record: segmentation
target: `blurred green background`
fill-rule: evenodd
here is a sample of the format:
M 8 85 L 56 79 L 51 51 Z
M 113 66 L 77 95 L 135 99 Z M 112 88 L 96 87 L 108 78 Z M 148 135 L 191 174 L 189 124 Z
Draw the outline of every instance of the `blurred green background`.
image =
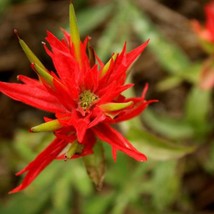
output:
M 147 99 L 159 99 L 158 103 L 153 104 L 139 117 L 127 122 L 121 123 L 118 128 L 139 150 L 148 156 L 148 161 L 144 163 L 137 162 L 121 153 L 118 154 L 118 159 L 116 163 L 112 160 L 110 148 L 104 144 L 106 164 L 106 173 L 102 191 L 97 191 L 88 177 L 81 159 L 68 161 L 56 161 L 44 170 L 28 189 L 15 195 L 8 195 L 7 192 L 16 186 L 22 180 L 14 175 L 35 157 L 51 140 L 54 136 L 46 134 L 33 134 L 28 132 L 29 128 L 42 122 L 43 116 L 52 116 L 11 100 L 4 95 L 0 95 L 0 213 L 5 214 L 110 214 L 174 214 L 187 213 L 210 214 L 214 213 L 214 113 L 213 109 L 214 103 L 213 89 L 203 90 L 199 87 L 200 75 L 204 62 L 209 56 L 203 51 L 198 40 L 191 27 L 190 20 L 196 19 L 203 23 L 205 18 L 203 8 L 208 1 L 190 0 L 74 0 L 80 32 L 83 39 L 87 34 L 92 37 L 91 43 L 103 61 L 107 61 L 112 52 L 120 51 L 126 40 L 129 50 L 138 46 L 149 38 L 150 42 L 143 54 L 134 65 L 128 81 L 134 82 L 135 86 L 132 91 L 128 91 L 127 95 L 139 95 L 145 84 L 149 82 L 149 90 L 147 94 Z M 48 29 L 61 38 L 60 27 L 68 28 L 68 10 L 69 0 L 0 0 L 0 81 L 16 81 L 17 74 L 23 74 L 34 77 L 33 73 L 26 58 L 23 53 L 12 30 L 17 28 L 20 35 L 48 68 L 53 68 L 50 59 L 46 56 L 41 44 Z

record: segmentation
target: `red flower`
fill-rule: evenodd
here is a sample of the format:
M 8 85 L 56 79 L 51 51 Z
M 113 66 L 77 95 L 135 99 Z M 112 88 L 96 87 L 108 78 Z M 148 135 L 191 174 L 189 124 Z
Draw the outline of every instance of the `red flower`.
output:
M 83 43 L 80 40 L 72 3 L 70 6 L 70 16 L 71 36 L 66 32 L 64 32 L 64 37 L 61 41 L 48 31 L 46 39 L 49 44 L 50 50 L 44 42 L 44 47 L 47 53 L 51 58 L 56 69 L 56 73 L 47 70 L 44 66 L 24 42 L 19 37 L 19 42 L 30 61 L 34 70 L 38 74 L 39 80 L 32 79 L 22 75 L 17 77 L 23 84 L 0 82 L 0 91 L 13 99 L 27 104 L 45 111 L 51 112 L 55 114 L 55 119 L 51 119 L 45 118 L 45 123 L 32 128 L 31 132 L 49 131 L 53 131 L 56 137 L 54 141 L 29 164 L 16 175 L 27 173 L 22 183 L 9 193 L 14 193 L 23 190 L 35 179 L 46 166 L 55 159 L 65 159 L 76 158 L 91 154 L 97 138 L 101 139 L 107 143 L 112 147 L 113 157 L 116 161 L 116 154 L 118 150 L 139 161 L 146 161 L 145 155 L 136 150 L 120 133 L 111 127 L 112 124 L 133 118 L 141 113 L 146 108 L 148 104 L 156 100 L 145 101 L 145 94 L 147 90 L 147 85 L 139 98 L 125 98 L 121 93 L 134 85 L 132 84 L 125 84 L 126 77 L 128 69 L 141 53 L 147 45 L 148 41 L 132 51 L 127 53 L 125 44 L 121 53 L 113 55 L 107 63 L 103 64 L 90 47 L 88 49 L 88 37 Z M 94 63 L 94 57 L 98 61 L 98 65 Z M 63 151 L 66 147 L 67 151 Z
M 203 28 L 198 21 L 193 21 L 193 27 L 195 31 L 202 40 L 204 40 L 208 42 L 214 43 L 214 1 L 212 1 L 206 5 L 204 9 L 205 10 L 206 20 L 205 25 Z

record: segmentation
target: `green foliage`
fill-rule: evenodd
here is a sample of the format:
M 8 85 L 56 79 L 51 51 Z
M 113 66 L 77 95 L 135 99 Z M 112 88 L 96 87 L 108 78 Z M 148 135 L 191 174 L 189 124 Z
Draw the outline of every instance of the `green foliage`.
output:
M 201 135 L 205 134 L 210 130 L 211 126 L 211 124 L 207 123 L 208 119 L 208 113 L 210 112 L 211 106 L 211 95 L 210 91 L 205 91 L 197 87 L 193 87 L 189 94 L 187 98 L 185 111 L 186 115 L 186 119 L 194 128 L 197 135 Z
M 96 28 L 98 26 L 102 24 L 108 17 L 109 16 L 112 9 L 112 5 L 111 4 L 107 4 L 105 5 L 98 5 L 94 7 L 90 8 L 87 8 L 78 14 L 77 18 L 78 20 L 79 29 L 81 36 L 86 35 Z
M 156 113 L 150 109 L 146 109 L 148 110 L 145 110 L 143 116 L 142 114 L 143 122 L 144 120 L 146 124 L 157 132 L 157 133 L 162 135 L 168 138 L 176 140 L 187 139 L 193 137 L 194 133 L 194 129 L 193 128 L 190 124 L 186 122 L 182 119 L 176 118 L 170 118 L 166 116 L 168 115 L 160 115 Z

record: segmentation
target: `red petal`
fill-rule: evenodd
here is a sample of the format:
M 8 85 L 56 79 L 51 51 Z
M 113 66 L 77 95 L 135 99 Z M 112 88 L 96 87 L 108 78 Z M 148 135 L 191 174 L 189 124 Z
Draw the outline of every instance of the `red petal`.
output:
M 90 117 L 95 118 L 89 123 L 88 128 L 90 128 L 105 120 L 106 118 L 106 116 L 103 112 L 99 107 L 96 107 L 93 109 L 92 116 Z
M 127 63 L 127 67 L 129 67 L 136 59 L 144 50 L 148 44 L 149 42 L 149 40 L 148 40 L 142 44 L 138 47 L 128 53 L 127 52 L 126 59 Z
M 124 91 L 133 86 L 133 84 L 128 84 L 120 86 L 120 85 L 118 86 L 116 81 L 113 82 L 113 83 L 108 86 L 97 93 L 100 98 L 98 102 L 96 103 L 100 105 L 101 104 L 115 100 L 115 98 L 116 98 Z
M 74 86 L 78 85 L 79 78 L 78 65 L 74 57 L 75 56 L 72 56 L 70 51 L 67 46 L 66 52 L 64 49 L 61 50 L 55 47 L 54 44 L 52 47 L 51 42 L 51 52 L 44 43 L 44 47 L 47 53 L 51 58 L 53 62 L 55 68 L 59 76 L 63 83 L 67 85 L 68 89 L 69 87 L 70 86 Z M 60 41 L 56 38 L 60 43 L 62 41 Z
M 210 33 L 210 38 L 211 36 L 213 43 L 214 41 L 214 1 L 211 1 L 210 3 L 205 6 L 206 20 L 206 25 L 205 23 L 206 31 L 207 29 Z
M 35 160 L 32 161 L 29 165 L 19 172 L 16 174 L 19 175 L 27 171 L 27 174 L 24 179 L 22 183 L 17 187 L 9 192 L 10 193 L 15 193 L 20 191 L 24 189 L 29 186 L 32 182 L 41 172 L 44 168 L 52 162 L 67 144 L 67 142 L 63 140 L 56 138 L 46 149 L 37 156 Z
M 28 105 L 50 112 L 61 112 L 65 111 L 65 109 L 58 101 L 54 96 L 47 92 L 45 86 L 40 83 L 39 82 L 24 76 L 19 76 L 19 79 L 26 83 L 27 84 L 9 83 L 0 82 L 0 92 L 1 92 L 13 99 L 17 101 L 20 101 Z
M 47 37 L 45 39 L 47 40 L 51 47 L 53 47 L 59 50 L 60 51 L 69 53 L 69 51 L 68 46 L 67 46 L 54 35 L 50 32 L 48 30 L 47 33 Z
M 134 103 L 133 108 L 129 108 L 125 110 L 116 118 L 111 122 L 115 123 L 122 122 L 122 121 L 131 119 L 132 118 L 142 113 L 147 106 L 151 103 L 156 102 L 158 102 L 158 100 L 152 100 L 146 101 L 145 99 L 146 93 L 148 89 L 148 84 L 146 84 L 142 92 L 142 93 L 141 97 L 137 98 L 130 98 L 125 100 L 126 102 L 131 101 Z
M 84 145 L 84 147 L 81 155 L 83 156 L 84 155 L 93 153 L 93 149 L 92 151 L 94 145 L 96 142 L 96 138 L 93 132 L 89 130 L 87 130 L 87 131 L 82 142 L 82 145 Z
M 53 92 L 56 97 L 57 97 L 61 104 L 62 104 L 70 111 L 76 105 L 74 101 L 79 95 L 79 90 L 78 88 L 74 88 L 74 85 L 73 85 L 68 88 L 67 88 L 59 82 L 54 80 L 53 82 L 54 82 L 55 91 Z
M 121 53 L 118 55 L 116 61 L 112 64 L 114 65 L 110 66 L 108 71 L 105 76 L 101 79 L 100 84 L 102 88 L 102 85 L 106 86 L 113 82 L 113 81 L 117 80 L 117 84 L 120 85 L 124 84 L 124 83 L 126 79 L 126 75 L 127 71 L 129 68 L 137 58 L 143 51 L 147 45 L 149 41 L 147 41 L 141 45 L 130 52 L 126 54 L 126 43 Z
M 98 85 L 99 75 L 99 73 L 97 69 L 97 65 L 96 64 L 93 68 L 89 69 L 86 72 L 85 70 L 84 79 L 84 83 L 85 81 L 84 85 L 85 89 L 89 89 L 93 92 L 97 89 Z
M 110 144 L 113 148 L 113 157 L 115 161 L 116 159 L 116 150 L 119 150 L 125 153 L 131 157 L 139 161 L 146 161 L 147 159 L 145 155 L 141 153 L 133 147 L 131 143 L 118 132 L 107 124 L 99 124 L 99 125 L 93 128 L 94 133 L 102 140 Z
M 86 131 L 88 128 L 90 115 L 85 116 L 87 117 L 82 118 L 76 113 L 78 112 L 72 111 L 71 113 L 65 114 L 56 114 L 56 116 L 59 120 L 60 123 L 64 126 L 69 126 L 74 128 L 76 132 L 77 139 L 79 143 L 82 143 L 82 141 L 86 132 Z M 64 119 L 65 118 L 67 119 Z

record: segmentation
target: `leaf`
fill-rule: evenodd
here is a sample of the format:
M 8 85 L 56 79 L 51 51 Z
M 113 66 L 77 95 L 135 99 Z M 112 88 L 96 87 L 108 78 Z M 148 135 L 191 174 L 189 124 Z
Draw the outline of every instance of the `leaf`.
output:
M 83 11 L 78 13 L 77 16 L 78 24 L 81 35 L 85 35 L 87 34 L 100 25 L 106 20 L 112 10 L 113 6 L 112 4 L 104 4 L 106 5 L 101 5 L 95 6 L 91 8 L 84 9 Z
M 180 186 L 180 177 L 179 172 L 177 168 L 177 161 L 166 161 L 162 162 L 157 162 L 153 170 L 152 176 L 146 184 L 149 189 L 146 190 L 152 195 L 152 199 L 153 205 L 159 212 L 162 211 L 168 207 L 174 202 L 175 202 L 178 197 Z
M 70 165 L 72 162 L 72 166 L 74 164 L 75 167 L 72 167 L 72 173 L 71 171 L 72 180 L 72 184 L 79 193 L 81 195 L 84 197 L 89 197 L 93 192 L 93 187 L 92 183 L 88 177 L 88 176 L 85 169 L 84 168 L 80 160 L 79 159 L 73 160 L 75 159 L 72 159 Z
M 69 173 L 67 169 L 66 171 L 65 168 L 67 167 L 63 166 L 64 168 L 64 173 L 62 173 L 62 176 L 58 176 L 56 181 L 52 189 L 50 197 L 51 197 L 53 206 L 52 209 L 51 213 L 69 213 L 70 207 L 69 205 L 71 200 L 71 189 L 72 173 Z M 68 167 L 67 168 L 68 170 Z
M 164 79 L 159 82 L 158 83 L 156 86 L 157 90 L 160 91 L 165 91 L 175 87 L 179 85 L 181 85 L 179 84 L 183 81 L 182 80 L 180 77 L 174 76 L 170 76 Z
M 169 73 L 177 76 L 181 78 L 189 81 L 193 81 L 194 75 L 191 75 L 185 71 L 187 70 L 193 72 L 194 69 L 190 70 L 189 68 L 192 68 L 192 64 L 189 59 L 187 55 L 176 45 L 172 42 L 166 39 L 163 34 L 160 33 L 156 28 L 152 22 L 144 13 L 143 11 L 135 7 L 131 4 L 130 5 L 129 12 L 131 17 L 132 17 L 133 28 L 136 33 L 141 40 L 144 41 L 150 38 L 150 42 L 149 47 L 153 53 L 154 53 L 162 67 Z
M 178 143 L 176 142 L 171 142 L 156 136 L 144 130 L 134 128 L 130 128 L 129 133 L 128 131 L 127 137 L 134 145 L 137 149 L 144 153 L 150 158 L 156 160 L 166 160 L 177 159 L 183 157 L 183 156 L 192 152 L 196 150 L 196 146 L 182 145 L 178 145 Z
M 94 183 L 96 187 L 97 190 L 101 190 L 102 188 L 105 171 L 105 165 L 104 154 L 104 150 L 101 143 L 97 142 L 94 148 L 94 154 L 93 154 L 83 157 L 83 160 L 88 174 L 91 179 Z
M 106 194 L 102 194 L 102 197 L 99 197 L 99 195 L 93 197 L 89 200 L 86 200 L 86 204 L 84 204 L 84 208 L 82 213 L 86 214 L 90 214 L 95 213 L 93 214 L 106 213 L 107 211 L 109 206 L 113 203 L 114 197 L 113 193 L 108 194 L 108 193 Z
M 22 158 L 24 160 L 27 162 L 32 160 L 35 156 L 35 154 L 43 149 L 48 144 L 53 140 L 53 136 L 51 134 L 43 133 L 39 133 L 35 135 L 28 132 L 29 131 L 21 130 L 16 130 L 16 135 L 14 141 L 14 148 L 15 150 Z
M 17 194 L 11 196 L 10 199 L 6 205 L 1 204 L 0 207 L 0 213 L 9 214 L 17 213 L 28 214 L 34 214 L 41 213 L 40 211 L 42 210 L 47 203 L 51 193 L 52 187 L 57 181 L 58 176 L 61 169 L 61 165 L 55 163 L 55 165 L 52 165 L 46 169 L 46 171 L 39 177 L 35 181 L 27 190 L 23 191 L 23 193 Z
M 194 133 L 194 130 L 191 125 L 186 122 L 182 119 L 174 118 L 170 118 L 169 116 L 165 115 L 159 115 L 153 111 L 148 108 L 147 108 L 142 115 L 143 120 L 150 128 L 154 130 L 158 133 L 168 138 L 177 140 L 180 139 L 189 138 L 193 137 Z
M 203 159 L 202 163 L 205 170 L 212 175 L 214 172 L 214 163 L 213 165 L 214 161 L 214 141 L 213 139 L 210 143 L 209 151 L 207 155 L 205 161 L 203 158 L 202 161 Z
M 199 135 L 205 133 L 210 130 L 209 129 L 210 127 L 208 123 L 208 114 L 211 108 L 211 92 L 208 90 L 203 90 L 196 86 L 192 88 L 187 98 L 185 109 L 185 117 L 187 121 L 191 124 L 192 124 L 195 129 L 195 130 Z
M 6 8 L 10 5 L 11 1 L 12 0 L 1 0 L 0 3 L 0 15 L 3 13 Z
M 127 6 L 126 2 L 122 3 L 121 5 L 119 1 L 114 3 L 120 5 L 119 9 L 121 10 L 116 10 L 115 14 L 112 19 L 108 22 L 108 24 L 105 29 L 98 41 L 97 50 L 97 54 L 102 60 L 106 60 L 112 53 L 113 52 L 117 52 L 121 51 L 122 48 L 125 41 L 129 40 L 130 31 L 129 29 L 129 25 L 131 25 L 129 17 L 129 9 Z M 118 36 L 119 34 L 119 38 L 118 40 Z M 115 7 L 115 5 L 112 6 Z
M 147 163 L 138 163 L 134 162 L 137 164 L 129 166 L 131 167 L 128 170 L 125 166 L 126 171 L 124 174 L 123 179 L 121 179 L 122 184 L 119 188 L 117 187 L 118 190 L 114 198 L 114 205 L 110 213 L 113 214 L 123 214 L 129 204 L 133 204 L 140 196 L 142 194 L 143 190 L 141 187 L 144 182 L 143 178 L 143 174 L 145 173 L 148 168 L 148 167 Z

